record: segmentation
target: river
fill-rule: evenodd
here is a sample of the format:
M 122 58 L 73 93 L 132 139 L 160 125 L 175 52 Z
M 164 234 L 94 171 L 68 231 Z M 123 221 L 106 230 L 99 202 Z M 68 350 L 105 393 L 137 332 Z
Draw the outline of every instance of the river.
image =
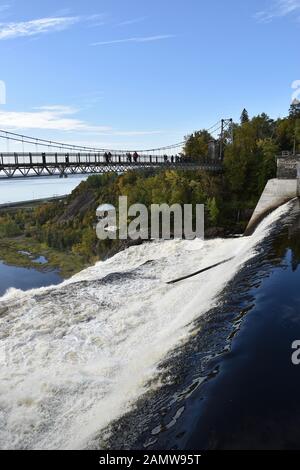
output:
M 88 177 L 85 175 L 74 175 L 67 178 L 50 177 L 5 179 L 1 179 L 0 190 L 0 204 L 10 203 L 59 196 L 68 194 Z M 25 290 L 59 284 L 63 280 L 58 272 L 52 270 L 43 271 L 31 268 L 21 268 L 12 266 L 8 266 L 0 261 L 0 295 L 2 295 L 10 288 Z
M 277 210 L 266 218 L 251 237 L 209 240 L 155 242 L 131 248 L 78 274 L 62 284 L 26 292 L 12 290 L 0 299 L 0 388 L 1 404 L 0 427 L 0 448 L 67 449 L 98 448 L 186 449 L 298 447 L 298 402 L 297 391 L 300 379 L 300 370 L 291 363 L 291 343 L 300 338 L 299 301 L 299 203 L 293 202 Z M 169 281 L 230 258 L 229 262 L 200 275 L 173 285 L 167 285 Z
M 57 271 L 42 271 L 32 268 L 24 268 L 12 266 L 9 266 L 1 262 L 0 263 L 0 296 L 4 295 L 7 290 L 11 288 L 18 289 L 25 291 L 35 288 L 45 287 L 46 286 L 59 284 L 63 280 Z
M 0 204 L 12 203 L 15 202 L 39 199 L 70 194 L 74 188 L 88 177 L 85 175 L 74 175 L 67 178 L 51 177 L 37 177 L 8 179 L 2 178 L 0 186 Z

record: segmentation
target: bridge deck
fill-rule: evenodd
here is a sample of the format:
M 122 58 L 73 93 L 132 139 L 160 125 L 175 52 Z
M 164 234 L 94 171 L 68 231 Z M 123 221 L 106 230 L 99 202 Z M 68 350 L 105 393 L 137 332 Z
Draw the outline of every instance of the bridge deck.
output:
M 106 154 L 94 153 L 0 153 L 0 178 L 26 177 L 43 176 L 65 176 L 73 174 L 90 174 L 114 172 L 118 172 L 122 173 L 131 169 L 158 168 L 197 169 L 202 169 L 208 171 L 219 171 L 223 168 L 219 161 L 196 161 L 187 158 L 183 159 L 178 157 L 151 155 L 140 155 L 134 159 L 132 155 L 129 157 L 123 154 L 107 156 Z

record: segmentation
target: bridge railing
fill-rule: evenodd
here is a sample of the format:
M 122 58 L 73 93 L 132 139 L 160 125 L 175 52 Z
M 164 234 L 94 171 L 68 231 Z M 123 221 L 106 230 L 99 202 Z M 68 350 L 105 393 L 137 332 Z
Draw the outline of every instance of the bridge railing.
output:
M 211 160 L 195 159 L 188 157 L 141 154 L 136 157 L 132 155 L 120 154 L 113 154 L 109 155 L 98 153 L 38 153 L 21 153 L 0 153 L 0 166 L 4 167 L 14 166 L 12 167 L 25 166 L 29 167 L 38 166 L 55 166 L 98 165 L 128 164 L 137 165 L 154 164 L 152 165 L 163 164 L 176 164 L 193 165 L 201 163 L 204 164 L 216 164 L 220 162 Z
M 122 154 L 115 154 L 108 156 L 102 154 L 92 153 L 79 153 L 81 154 L 73 153 L 0 153 L 0 164 L 3 166 L 12 165 L 16 166 L 21 165 L 51 165 L 68 164 L 76 165 L 87 164 L 106 164 L 129 163 L 160 163 L 162 164 L 168 161 L 179 161 L 180 159 L 155 155 L 140 155 L 136 158 Z
M 199 169 L 209 171 L 222 171 L 222 164 L 219 160 L 215 161 L 212 160 L 194 159 L 187 157 L 141 154 L 137 156 L 120 154 L 82 153 L 0 153 L 0 178 L 7 178 L 49 176 L 58 176 L 62 178 L 69 175 L 80 174 L 99 174 L 111 172 L 124 172 L 130 169 L 169 168 L 176 168 L 184 170 L 193 169 L 191 170 Z

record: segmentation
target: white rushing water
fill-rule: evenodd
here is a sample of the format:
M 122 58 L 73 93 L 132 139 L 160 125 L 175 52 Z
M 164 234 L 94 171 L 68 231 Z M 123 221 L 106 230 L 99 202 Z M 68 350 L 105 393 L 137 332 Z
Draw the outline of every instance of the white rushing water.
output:
M 279 209 L 265 219 L 252 237 L 233 239 L 155 242 L 131 248 L 82 272 L 60 286 L 25 292 L 10 290 L 0 301 L 0 448 L 67 449 L 89 448 L 97 434 L 113 420 L 121 416 L 146 390 L 146 382 L 158 374 L 158 365 L 174 348 L 188 339 L 192 322 L 217 303 L 217 296 L 232 277 L 256 252 L 257 243 L 266 237 L 274 221 L 286 210 L 287 206 Z M 167 281 L 219 262 L 232 256 L 232 261 L 176 285 L 166 285 Z

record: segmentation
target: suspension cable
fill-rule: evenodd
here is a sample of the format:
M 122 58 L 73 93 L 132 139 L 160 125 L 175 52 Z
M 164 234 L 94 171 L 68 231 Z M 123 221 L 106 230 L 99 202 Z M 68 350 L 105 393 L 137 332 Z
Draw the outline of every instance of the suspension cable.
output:
M 136 151 L 140 153 L 153 152 L 157 152 L 181 148 L 185 145 L 186 141 L 182 141 L 177 143 L 161 147 L 155 148 L 135 150 L 118 150 L 76 145 L 77 144 L 68 144 L 61 142 L 51 141 L 44 139 L 29 136 L 9 131 L 2 130 L 0 129 L 0 138 L 5 139 L 9 141 L 21 142 L 23 147 L 25 143 L 35 145 L 37 149 L 39 145 L 43 147 L 54 148 L 58 148 L 61 150 L 67 150 L 82 151 L 98 153 L 110 152 L 122 154 Z M 212 134 L 216 133 L 221 127 L 219 121 L 206 130 Z

